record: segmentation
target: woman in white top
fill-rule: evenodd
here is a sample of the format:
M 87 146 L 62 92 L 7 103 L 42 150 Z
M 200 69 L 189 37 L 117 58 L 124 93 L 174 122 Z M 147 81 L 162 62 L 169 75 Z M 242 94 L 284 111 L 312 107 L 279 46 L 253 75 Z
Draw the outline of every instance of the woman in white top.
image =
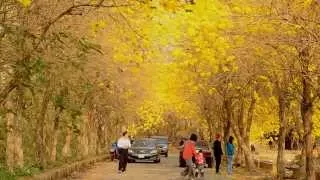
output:
M 128 150 L 131 146 L 131 143 L 129 137 L 128 139 L 128 134 L 126 130 L 124 133 L 123 131 L 122 137 L 119 138 L 117 142 L 117 146 L 119 154 L 119 169 L 118 167 L 119 173 L 125 172 L 128 160 Z

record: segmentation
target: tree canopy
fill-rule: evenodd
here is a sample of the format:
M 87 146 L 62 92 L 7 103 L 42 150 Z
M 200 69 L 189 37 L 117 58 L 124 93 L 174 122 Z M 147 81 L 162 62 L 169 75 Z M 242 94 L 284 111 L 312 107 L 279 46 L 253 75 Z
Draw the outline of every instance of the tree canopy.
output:
M 304 153 L 305 171 L 307 179 L 314 179 L 313 145 L 320 137 L 320 106 L 319 102 L 320 90 L 320 2 L 315 0 L 258 0 L 254 1 L 246 0 L 223 1 L 211 0 L 68 0 L 0 0 L 0 168 L 13 172 L 17 169 L 35 167 L 42 169 L 56 166 L 58 162 L 73 161 L 102 153 L 105 148 L 118 137 L 125 127 L 131 135 L 142 136 L 157 134 L 166 134 L 174 140 L 195 132 L 204 139 L 211 140 L 217 132 L 225 138 L 232 134 L 236 136 L 240 154 L 245 155 L 245 163 L 250 170 L 254 167 L 253 157 L 249 149 L 251 143 L 266 143 L 272 136 L 278 143 L 278 178 L 282 179 L 284 175 L 281 169 L 284 148 L 302 148 Z

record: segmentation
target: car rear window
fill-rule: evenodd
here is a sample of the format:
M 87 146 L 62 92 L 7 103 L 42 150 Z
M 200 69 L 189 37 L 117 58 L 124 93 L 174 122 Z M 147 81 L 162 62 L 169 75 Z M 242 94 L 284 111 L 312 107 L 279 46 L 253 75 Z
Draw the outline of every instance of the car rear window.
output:
M 201 148 L 209 148 L 208 143 L 203 141 L 199 141 L 196 143 L 196 147 Z

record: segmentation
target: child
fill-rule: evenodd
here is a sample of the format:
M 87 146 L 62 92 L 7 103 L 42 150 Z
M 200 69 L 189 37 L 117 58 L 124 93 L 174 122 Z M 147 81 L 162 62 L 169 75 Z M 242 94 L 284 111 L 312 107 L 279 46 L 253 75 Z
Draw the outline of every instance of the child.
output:
M 202 150 L 199 150 L 195 156 L 196 164 L 195 173 L 195 177 L 198 177 L 200 174 L 200 177 L 204 177 L 204 169 L 205 163 L 204 156 L 202 152 Z

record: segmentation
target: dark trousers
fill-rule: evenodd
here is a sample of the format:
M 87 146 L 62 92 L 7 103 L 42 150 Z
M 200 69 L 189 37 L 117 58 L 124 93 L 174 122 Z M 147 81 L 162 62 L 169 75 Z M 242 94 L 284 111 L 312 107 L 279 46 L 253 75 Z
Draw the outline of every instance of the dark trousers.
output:
M 121 148 L 118 150 L 119 154 L 119 165 L 118 170 L 123 172 L 126 171 L 126 167 L 128 162 L 128 149 L 121 149 Z
M 221 162 L 221 156 L 215 156 L 216 164 L 215 163 L 216 169 L 216 173 L 219 173 L 219 170 Z

